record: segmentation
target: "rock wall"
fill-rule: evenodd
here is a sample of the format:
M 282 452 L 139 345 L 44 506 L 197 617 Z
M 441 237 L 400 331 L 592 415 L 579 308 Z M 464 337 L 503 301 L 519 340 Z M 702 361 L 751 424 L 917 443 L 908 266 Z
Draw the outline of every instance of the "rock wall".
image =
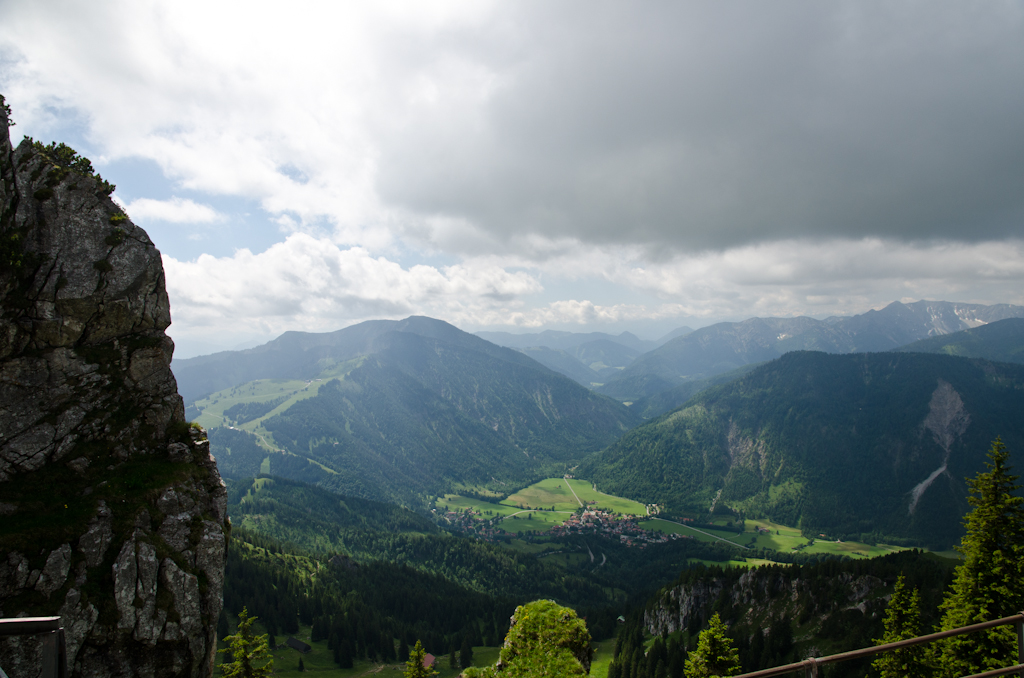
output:
M 221 610 L 227 523 L 226 493 L 203 430 L 188 426 L 170 367 L 173 344 L 164 332 L 171 319 L 160 255 L 144 231 L 134 225 L 108 195 L 112 188 L 93 173 L 90 164 L 65 147 L 44 147 L 27 139 L 13 150 L 0 97 L 0 443 L 0 617 L 60 615 L 67 634 L 68 667 L 74 676 L 211 676 L 216 646 L 216 623 Z M 38 675 L 40 645 L 32 638 L 13 638 L 0 645 L 0 666 L 13 678 Z

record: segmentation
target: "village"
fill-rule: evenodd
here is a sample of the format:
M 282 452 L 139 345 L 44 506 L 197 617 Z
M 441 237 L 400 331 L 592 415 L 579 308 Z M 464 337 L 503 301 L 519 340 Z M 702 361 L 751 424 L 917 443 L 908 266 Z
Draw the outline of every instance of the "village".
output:
M 639 525 L 640 517 L 631 515 L 619 515 L 600 508 L 581 507 L 561 523 L 553 526 L 548 530 L 508 531 L 499 527 L 505 520 L 520 520 L 519 515 L 486 517 L 482 511 L 469 508 L 458 511 L 438 512 L 439 522 L 443 522 L 448 528 L 487 541 L 507 541 L 514 537 L 529 540 L 539 537 L 557 537 L 587 534 L 599 534 L 613 539 L 617 538 L 624 546 L 644 548 L 649 544 L 665 543 L 671 540 L 693 538 L 685 535 L 669 534 L 658 531 L 645 529 Z M 527 520 L 532 520 L 532 514 L 549 512 L 544 509 L 523 509 Z

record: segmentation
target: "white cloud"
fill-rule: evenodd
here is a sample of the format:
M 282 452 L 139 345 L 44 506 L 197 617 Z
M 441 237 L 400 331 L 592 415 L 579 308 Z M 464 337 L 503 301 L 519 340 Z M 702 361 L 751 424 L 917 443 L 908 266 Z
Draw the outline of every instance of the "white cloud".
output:
M 1015 86 L 1024 49 L 1024 14 L 1019 3 L 924 2 L 733 6 L 695 3 L 486 2 L 246 4 L 204 0 L 124 0 L 87 4 L 64 0 L 0 3 L 0 84 L 22 132 L 78 125 L 100 154 L 96 161 L 139 158 L 155 161 L 175 190 L 258 203 L 285 240 L 264 251 L 239 227 L 238 253 L 227 257 L 165 258 L 177 333 L 270 335 L 288 329 L 327 330 L 369 318 L 425 313 L 469 327 L 611 324 L 691 316 L 708 320 L 763 315 L 852 313 L 906 297 L 1023 304 L 1024 89 Z M 199 199 L 135 200 L 127 209 L 138 221 L 209 224 L 221 216 Z M 445 267 L 422 264 L 429 257 L 455 264 Z M 195 232 L 170 234 L 209 243 Z
M 168 200 L 157 200 L 146 198 L 137 199 L 123 206 L 133 220 L 143 224 L 147 221 L 160 221 L 176 223 L 211 223 L 224 220 L 224 216 L 209 206 L 197 203 L 189 199 L 174 197 Z
M 655 263 L 643 260 L 640 249 L 629 251 L 582 247 L 536 265 L 512 258 L 483 257 L 444 267 L 401 264 L 359 248 L 343 248 L 325 238 L 296 233 L 261 254 L 241 250 L 231 257 L 202 256 L 189 263 L 164 256 L 173 319 L 172 336 L 236 342 L 251 336 L 271 337 L 286 330 L 329 331 L 368 319 L 429 315 L 468 329 L 602 326 L 622 330 L 646 323 L 665 327 L 755 316 L 838 315 L 863 312 L 898 300 L 939 299 L 967 302 L 1024 304 L 1024 242 L 911 245 L 873 239 L 811 243 L 792 241 L 668 259 Z M 599 276 L 613 286 L 650 299 L 649 303 L 606 301 L 607 292 L 593 288 L 587 298 L 573 294 Z
M 172 337 L 182 326 L 186 331 L 237 334 L 276 334 L 292 328 L 323 332 L 371 318 L 400 317 L 421 313 L 456 321 L 504 305 L 521 303 L 520 298 L 538 293 L 543 289 L 535 277 L 523 272 L 510 272 L 492 265 L 467 263 L 440 268 L 417 264 L 406 268 L 383 257 L 373 257 L 365 248 L 342 248 L 326 239 L 317 239 L 305 234 L 294 234 L 259 255 L 243 249 L 231 257 L 216 258 L 205 254 L 190 263 L 163 257 L 174 322 Z

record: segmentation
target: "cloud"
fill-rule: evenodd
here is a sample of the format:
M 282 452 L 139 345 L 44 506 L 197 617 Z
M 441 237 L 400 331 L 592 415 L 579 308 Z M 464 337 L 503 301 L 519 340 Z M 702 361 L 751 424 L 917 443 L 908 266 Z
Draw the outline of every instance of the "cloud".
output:
M 419 264 L 406 267 L 382 257 L 374 257 L 362 248 L 342 248 L 326 239 L 317 239 L 305 234 L 295 234 L 257 255 L 243 248 L 232 257 L 201 256 L 189 263 L 165 255 L 163 259 L 175 323 L 199 332 L 208 329 L 215 333 L 274 334 L 297 328 L 313 331 L 332 330 L 365 319 L 385 317 L 397 318 L 419 313 L 455 319 L 511 303 L 543 289 L 535 277 L 523 272 L 510 272 L 492 265 L 460 264 L 441 268 Z
M 223 220 L 224 216 L 209 206 L 197 203 L 189 199 L 174 197 L 168 200 L 157 200 L 145 198 L 137 199 L 125 205 L 125 209 L 132 219 L 144 223 L 149 220 L 179 223 L 211 223 Z
M 650 257 L 800 238 L 986 241 L 1018 236 L 1024 220 L 1024 92 L 1019 75 L 1024 56 L 1024 9 L 1016 2 L 855 2 L 787 4 L 647 3 L 642 8 L 610 2 L 432 3 L 311 3 L 289 8 L 254 2 L 241 14 L 233 4 L 113 2 L 94 7 L 62 2 L 7 3 L 2 15 L 3 84 L 25 125 L 45 124 L 55 110 L 80 110 L 91 136 L 109 158 L 139 156 L 155 160 L 184 189 L 256 199 L 271 215 L 286 215 L 308 233 L 329 225 L 335 241 L 381 251 L 408 243 L 461 256 L 501 253 L 544 257 L 539 241 L 645 246 Z
M 600 248 L 583 248 L 525 269 L 520 261 L 484 257 L 449 266 L 404 265 L 359 248 L 343 248 L 325 238 L 294 234 L 261 254 L 240 250 L 230 257 L 201 256 L 189 263 L 163 256 L 173 316 L 172 337 L 236 342 L 254 336 L 269 338 L 286 330 L 329 331 L 369 319 L 429 315 L 467 329 L 601 326 L 619 331 L 653 323 L 668 329 L 683 324 L 699 325 L 751 316 L 844 315 L 881 307 L 895 300 L 950 299 L 966 302 L 1024 304 L 1024 241 L 967 245 L 947 242 L 918 245 L 871 239 L 810 243 L 795 241 L 750 246 L 651 263 L 643 260 L 638 250 L 613 253 Z M 615 289 L 626 289 L 648 301 L 614 301 L 583 274 L 597 269 Z M 582 280 L 584 298 L 560 287 L 575 276 Z

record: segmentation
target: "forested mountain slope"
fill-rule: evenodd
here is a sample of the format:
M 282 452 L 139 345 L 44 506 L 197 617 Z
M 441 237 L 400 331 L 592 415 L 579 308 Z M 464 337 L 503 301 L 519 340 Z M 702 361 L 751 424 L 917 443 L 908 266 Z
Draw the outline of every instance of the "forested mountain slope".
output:
M 368 321 L 329 333 L 286 332 L 276 339 L 258 347 L 240 351 L 229 351 L 182 360 L 173 360 L 172 367 L 183 399 L 188 403 L 210 393 L 258 379 L 312 379 L 318 377 L 327 366 L 374 354 L 380 350 L 380 342 L 391 333 L 407 333 L 436 340 L 452 346 L 471 350 L 507 363 L 536 368 L 536 364 L 518 352 L 501 347 L 462 331 L 445 322 L 422 316 L 412 316 L 400 321 L 380 320 Z
M 686 646 L 694 648 L 699 631 L 707 627 L 709 618 L 716 612 L 728 626 L 728 635 L 739 652 L 742 671 L 750 672 L 795 662 L 810 655 L 820 656 L 871 646 L 882 634 L 887 600 L 899 575 L 904 575 L 906 587 L 920 590 L 922 629 L 928 629 L 939 619 L 938 606 L 951 575 L 953 561 L 917 551 L 906 551 L 881 558 L 846 562 L 834 559 L 811 565 L 782 567 L 772 566 L 746 570 L 697 567 L 684 572 L 634 613 L 619 633 L 613 676 L 629 675 L 638 678 L 655 678 L 660 675 L 681 675 Z M 828 676 L 866 676 L 871 659 L 830 665 Z M 644 643 L 644 633 L 656 636 L 653 646 Z M 658 671 L 658 663 L 664 664 L 663 673 Z
M 266 472 L 314 483 L 350 495 L 421 506 L 429 496 L 458 485 L 502 487 L 535 479 L 552 466 L 558 470 L 609 444 L 639 420 L 628 408 L 549 370 L 519 352 L 496 346 L 440 321 L 412 317 L 404 321 L 364 323 L 329 335 L 287 334 L 263 349 L 185 361 L 177 369 L 193 383 L 192 392 L 204 389 L 196 383 L 227 383 L 232 387 L 199 402 L 191 413 L 209 428 L 213 451 L 226 477 L 244 477 Z M 269 396 L 261 388 L 271 376 L 310 380 L 299 395 Z M 230 379 L 258 378 L 262 381 L 235 385 Z
M 991 440 L 1000 435 L 1011 450 L 1024 450 L 1024 367 L 949 356 L 899 353 L 836 355 L 814 352 L 793 352 L 760 367 L 741 379 L 699 394 L 685 406 L 633 430 L 608 449 L 583 461 L 576 475 L 596 481 L 609 492 L 643 501 L 663 503 L 670 514 L 699 516 L 724 507 L 802 527 L 806 534 L 826 533 L 830 538 L 897 539 L 946 548 L 959 538 L 967 493 L 963 479 L 979 471 Z
M 890 350 L 927 337 L 946 334 L 1012 317 L 1024 317 L 1024 307 L 1008 305 L 989 306 L 946 302 L 919 301 L 909 304 L 895 302 L 882 309 L 851 317 L 820 320 L 809 318 L 753 318 L 737 323 L 721 323 L 700 329 L 672 340 L 638 358 L 597 390 L 602 393 L 624 401 L 634 401 L 671 388 L 689 380 L 704 378 L 733 370 L 744 365 L 774 359 L 789 351 L 816 350 L 832 353 L 872 352 Z
M 1001 362 L 1024 363 L 1024 318 L 1009 318 L 1004 320 L 946 335 L 923 339 L 894 350 L 905 352 L 935 353 L 974 358 L 981 358 Z

